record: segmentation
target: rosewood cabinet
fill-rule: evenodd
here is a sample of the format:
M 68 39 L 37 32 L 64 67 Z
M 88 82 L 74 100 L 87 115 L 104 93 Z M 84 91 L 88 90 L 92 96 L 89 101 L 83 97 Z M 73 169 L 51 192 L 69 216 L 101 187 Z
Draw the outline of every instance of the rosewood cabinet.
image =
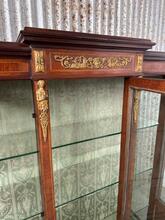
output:
M 165 54 L 158 52 L 147 52 L 154 44 L 150 40 L 79 33 L 32 28 L 25 28 L 19 35 L 16 43 L 0 42 L 0 159 L 0 219 L 9 220 L 41 220 L 100 220 L 154 219 L 164 219 L 165 186 L 164 181 L 164 103 L 165 82 L 163 78 L 165 71 Z

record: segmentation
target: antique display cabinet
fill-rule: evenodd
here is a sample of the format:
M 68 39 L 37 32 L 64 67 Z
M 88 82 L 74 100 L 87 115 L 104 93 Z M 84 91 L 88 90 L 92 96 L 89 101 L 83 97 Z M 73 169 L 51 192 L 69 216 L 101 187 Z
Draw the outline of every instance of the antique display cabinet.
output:
M 162 77 L 165 73 L 165 54 L 158 52 L 148 52 L 154 44 L 151 40 L 79 33 L 33 28 L 25 28 L 19 35 L 16 43 L 0 42 L 0 219 L 9 220 L 41 220 L 92 220 L 165 219 L 164 207 L 165 193 L 164 166 L 164 143 L 165 81 Z

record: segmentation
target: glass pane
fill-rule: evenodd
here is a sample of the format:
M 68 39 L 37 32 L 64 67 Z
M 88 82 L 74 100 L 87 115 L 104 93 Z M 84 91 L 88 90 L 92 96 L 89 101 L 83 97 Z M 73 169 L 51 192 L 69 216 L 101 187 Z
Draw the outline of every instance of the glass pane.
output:
M 139 174 L 147 171 L 153 168 L 153 161 L 154 157 L 155 145 L 157 133 L 157 124 L 148 127 L 137 129 L 136 134 L 136 157 L 135 170 L 135 174 Z
M 35 122 L 32 117 L 33 109 L 33 104 L 31 82 L 29 81 L 0 81 L 0 219 L 7 220 L 21 220 L 29 218 L 42 212 L 41 201 L 38 162 L 36 142 Z
M 83 140 L 87 139 L 101 136 L 122 131 L 121 130 L 122 100 L 123 100 L 123 81 L 122 77 L 117 79 L 108 79 L 76 80 L 66 80 L 50 81 L 49 84 L 50 109 L 51 113 L 52 139 L 53 147 L 62 145 Z
M 143 217 L 142 219 L 147 219 L 147 214 L 149 202 L 150 190 L 152 174 L 152 169 L 150 170 L 146 170 L 146 171 L 135 176 L 134 181 L 133 189 L 132 204 L 132 210 L 134 214 L 134 215 L 139 216 L 140 220 L 142 218 L 140 218 L 139 214 L 143 213 Z M 144 215 L 145 213 L 145 217 Z
M 114 135 L 109 137 L 93 140 L 78 144 L 58 148 L 53 150 L 54 178 L 55 187 L 56 191 L 55 193 L 56 201 L 56 206 L 58 206 L 92 192 L 118 182 L 119 162 L 120 140 L 120 135 Z
M 139 107 L 137 119 L 136 137 L 135 146 L 135 167 L 133 184 L 132 201 L 131 209 L 132 215 L 131 219 L 147 220 L 147 212 L 148 212 L 150 192 L 152 181 L 153 166 L 155 149 L 156 143 L 157 131 L 159 114 L 160 102 L 161 94 L 145 91 L 140 91 L 134 90 L 134 94 L 139 94 Z
M 56 204 L 58 220 L 72 219 L 93 220 L 103 220 L 104 218 L 115 219 L 116 208 L 117 204 L 117 193 L 119 169 L 120 142 L 121 126 L 122 105 L 123 99 L 123 78 L 116 79 L 103 79 L 59 80 L 49 82 L 49 92 L 50 100 L 53 152 L 54 179 Z M 111 190 L 116 186 L 115 191 Z
M 96 192 L 94 192 L 89 195 L 82 197 L 79 199 L 75 200 L 57 208 L 57 220 L 70 219 L 93 220 L 102 219 L 115 220 L 116 211 L 117 207 L 117 205 L 118 183 L 113 185 L 105 188 Z
M 36 151 L 36 140 L 35 125 L 33 117 L 32 119 L 33 107 L 32 90 L 30 81 L 0 81 L 0 150 L 0 159 L 7 157 L 9 157 L 27 153 L 30 152 Z
M 41 204 L 40 187 L 38 169 L 37 154 L 11 159 L 0 161 L 0 219 L 7 220 L 21 220 L 41 212 L 42 211 Z

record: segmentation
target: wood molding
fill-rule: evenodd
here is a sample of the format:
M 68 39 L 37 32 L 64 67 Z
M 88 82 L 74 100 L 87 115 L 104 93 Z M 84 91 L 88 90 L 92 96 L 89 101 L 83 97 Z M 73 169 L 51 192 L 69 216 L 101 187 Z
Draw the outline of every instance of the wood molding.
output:
M 129 149 L 130 133 L 131 117 L 128 117 L 131 115 L 132 111 L 133 93 L 130 93 L 128 79 L 125 79 L 124 88 L 124 93 L 123 98 L 124 96 L 123 102 L 122 121 L 122 133 L 121 137 L 120 154 L 120 164 L 119 183 L 118 203 L 117 212 L 117 220 L 124 220 L 126 201 L 126 196 L 127 182 L 128 168 L 127 170 L 129 160 L 128 159 Z
M 165 135 L 164 131 L 165 127 L 165 119 L 164 115 L 165 111 L 165 95 L 163 94 L 162 93 L 160 104 L 159 115 L 157 132 L 156 139 L 154 155 L 153 167 L 151 183 L 150 194 L 149 201 L 148 214 L 148 219 L 153 219 L 153 217 L 156 219 L 164 219 L 165 217 L 165 209 L 164 202 L 160 200 L 161 191 L 161 187 L 163 184 L 164 173 L 165 163 L 165 148 L 164 143 Z
M 144 55 L 143 72 L 144 76 L 158 76 L 165 75 L 165 52 L 153 51 L 145 51 Z
M 55 46 L 59 46 L 63 48 L 69 47 L 84 48 L 94 48 L 98 50 L 99 48 L 106 49 L 132 50 L 144 51 L 148 49 L 151 49 L 153 45 L 156 45 L 151 40 L 135 38 L 124 37 L 114 36 L 103 35 L 73 32 L 69 31 L 63 31 L 46 29 L 38 28 L 25 27 L 20 33 L 17 39 L 17 42 L 23 42 L 32 45 L 32 47 L 37 47 L 44 48 L 42 47 L 52 48 Z
M 48 94 L 47 82 L 43 80 L 39 80 L 37 81 L 33 81 L 34 104 L 35 108 L 35 113 L 37 136 L 38 145 L 39 157 L 40 177 L 41 181 L 41 187 L 42 191 L 41 191 L 43 203 L 44 219 L 45 220 L 56 220 L 55 201 L 53 174 L 52 153 L 51 135 L 50 118 Z
M 139 111 L 140 91 L 141 90 L 135 90 L 131 89 L 130 85 L 130 81 L 131 80 L 127 79 L 125 80 L 124 95 L 123 105 L 122 124 L 121 147 L 120 154 L 120 164 L 119 185 L 118 203 L 117 214 L 117 220 L 129 220 L 131 215 L 131 209 L 132 193 L 134 176 L 135 156 L 136 143 L 137 127 Z
M 8 56 L 25 57 L 29 57 L 30 59 L 31 53 L 31 47 L 30 49 L 29 45 L 23 43 L 9 42 L 0 42 L 0 56 Z

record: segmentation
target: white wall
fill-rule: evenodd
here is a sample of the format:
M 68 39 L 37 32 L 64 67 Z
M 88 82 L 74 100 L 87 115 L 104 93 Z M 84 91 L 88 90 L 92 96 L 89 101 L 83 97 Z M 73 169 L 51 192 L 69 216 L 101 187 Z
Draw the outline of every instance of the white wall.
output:
M 41 27 L 66 30 L 70 30 L 103 34 L 148 38 L 158 43 L 154 50 L 165 50 L 165 0 L 0 0 L 0 40 L 7 41 L 15 40 L 20 30 L 25 26 Z

